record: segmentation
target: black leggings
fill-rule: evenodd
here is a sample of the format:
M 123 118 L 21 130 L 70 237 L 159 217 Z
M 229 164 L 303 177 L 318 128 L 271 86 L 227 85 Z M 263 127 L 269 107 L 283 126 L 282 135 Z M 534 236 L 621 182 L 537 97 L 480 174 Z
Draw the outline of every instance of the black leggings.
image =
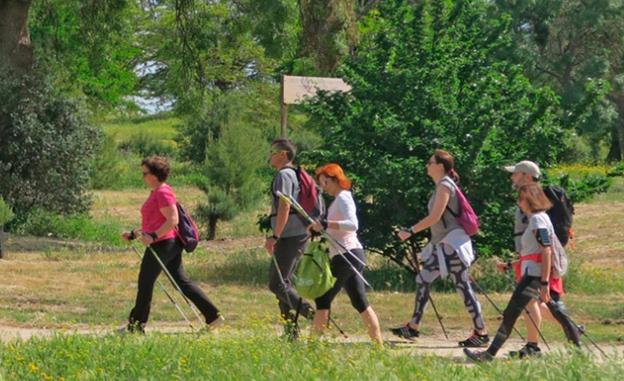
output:
M 365 291 L 365 285 L 361 278 L 354 272 L 352 267 L 347 262 L 342 255 L 335 255 L 331 261 L 331 271 L 336 279 L 334 286 L 323 295 L 315 300 L 317 310 L 329 310 L 332 302 L 340 290 L 344 287 L 354 308 L 360 313 L 364 312 L 369 306 Z M 347 253 L 343 254 L 357 271 L 362 274 L 365 266 L 359 261 L 365 262 L 364 251 L 361 249 L 354 249 L 350 252 L 355 254 L 360 261 L 355 259 L 351 254 Z
M 182 261 L 182 247 L 176 238 L 157 242 L 151 245 L 174 279 L 186 297 L 197 306 L 199 310 L 204 316 L 207 324 L 213 321 L 219 316 L 219 311 L 198 286 L 190 280 L 183 268 Z M 160 265 L 149 248 L 146 248 L 141 265 L 138 280 L 138 290 L 136 298 L 135 307 L 130 311 L 129 322 L 133 324 L 138 322 L 143 324 L 147 322 L 149 315 L 153 292 L 154 284 L 162 269 Z
M 503 313 L 503 320 L 499 328 L 495 337 L 487 351 L 492 355 L 495 356 L 509 336 L 517 320 L 526 307 L 531 301 L 539 299 L 541 284 L 539 277 L 524 275 L 514 290 L 511 298 Z

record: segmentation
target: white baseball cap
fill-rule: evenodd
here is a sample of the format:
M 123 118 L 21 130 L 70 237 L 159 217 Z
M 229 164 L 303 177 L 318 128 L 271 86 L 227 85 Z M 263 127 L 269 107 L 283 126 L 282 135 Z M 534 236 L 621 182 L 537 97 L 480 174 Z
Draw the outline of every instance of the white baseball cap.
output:
M 517 173 L 519 172 L 528 174 L 535 178 L 541 177 L 541 172 L 539 166 L 535 163 L 531 161 L 525 160 L 526 161 L 521 161 L 516 164 L 512 166 L 505 166 L 504 169 L 511 173 Z

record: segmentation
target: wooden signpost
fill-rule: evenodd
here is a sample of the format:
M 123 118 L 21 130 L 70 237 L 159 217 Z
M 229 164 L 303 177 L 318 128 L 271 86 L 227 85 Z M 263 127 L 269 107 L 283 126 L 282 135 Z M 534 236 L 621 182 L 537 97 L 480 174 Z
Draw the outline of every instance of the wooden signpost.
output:
M 334 92 L 338 91 L 343 92 L 351 92 L 351 86 L 346 83 L 340 78 L 312 77 L 292 76 L 283 75 L 281 82 L 281 134 L 282 139 L 287 137 L 287 120 L 288 110 L 287 108 L 289 104 L 298 104 L 303 102 L 309 98 L 313 98 L 320 91 Z

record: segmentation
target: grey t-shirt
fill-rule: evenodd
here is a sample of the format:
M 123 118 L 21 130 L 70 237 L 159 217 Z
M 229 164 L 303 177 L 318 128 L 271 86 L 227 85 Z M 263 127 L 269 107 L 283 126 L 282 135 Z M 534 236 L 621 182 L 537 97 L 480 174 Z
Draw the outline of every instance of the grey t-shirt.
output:
M 288 168 L 283 168 L 275 175 L 272 186 L 272 198 L 271 221 L 271 227 L 274 232 L 276 221 L 276 217 L 279 199 L 276 195 L 278 191 L 286 195 L 290 195 L 296 200 L 298 199 L 300 188 L 296 173 L 293 168 L 287 167 Z M 280 236 L 285 238 L 290 237 L 299 236 L 307 234 L 305 225 L 302 218 L 291 208 L 288 220 L 286 225 Z
M 450 197 L 447 208 L 445 210 L 440 220 L 431 226 L 431 243 L 436 244 L 440 242 L 448 233 L 456 229 L 463 229 L 458 223 L 456 217 L 447 209 L 450 208 L 456 214 L 460 212 L 459 202 L 456 195 L 456 188 L 454 183 L 450 177 L 446 176 L 437 184 L 444 186 L 450 190 Z M 434 199 L 435 201 L 436 192 L 434 191 L 428 202 L 428 207 L 429 213 L 433 209 Z
M 538 241 L 535 234 L 538 229 L 546 229 L 551 237 L 554 235 L 554 229 L 549 217 L 544 211 L 533 215 L 528 220 L 528 225 L 521 238 L 521 244 L 520 253 L 521 257 L 542 252 L 542 247 Z M 524 260 L 522 263 L 522 274 L 525 274 L 538 277 L 541 276 L 541 263 L 529 260 Z
M 521 242 L 522 236 L 528 227 L 529 221 L 528 217 L 522 212 L 520 208 L 516 207 L 515 215 L 514 232 L 514 241 L 515 249 L 516 253 L 520 253 L 522 247 Z

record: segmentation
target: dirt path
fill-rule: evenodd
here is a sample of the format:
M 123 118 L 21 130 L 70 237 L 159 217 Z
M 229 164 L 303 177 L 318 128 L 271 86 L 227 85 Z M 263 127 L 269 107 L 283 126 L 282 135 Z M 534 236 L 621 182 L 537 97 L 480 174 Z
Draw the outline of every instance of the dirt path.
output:
M 415 356 L 430 355 L 449 357 L 459 362 L 467 362 L 463 351 L 455 343 L 464 338 L 460 335 L 466 332 L 458 331 L 449 333 L 448 341 L 442 336 L 434 336 L 422 337 L 415 341 L 400 340 L 388 334 L 384 337 L 390 350 L 403 354 L 407 354 Z M 115 332 L 115 327 L 107 326 L 75 326 L 55 329 L 0 325 L 0 341 L 7 342 L 18 340 L 28 340 L 32 338 L 46 338 L 58 335 L 80 334 L 101 336 Z M 190 333 L 190 328 L 174 324 L 165 324 L 151 323 L 147 329 L 147 334 L 155 332 L 164 333 Z M 365 344 L 370 342 L 366 336 L 350 336 L 346 338 L 340 336 L 326 337 L 326 339 L 339 345 Z M 600 348 L 610 356 L 615 356 L 620 358 L 624 357 L 624 345 L 619 344 L 599 343 Z M 510 350 L 516 350 L 524 344 L 522 340 L 515 338 L 511 338 L 500 353 L 500 357 L 505 357 Z M 550 343 L 551 351 L 562 351 L 566 349 L 563 343 Z M 583 346 L 585 351 L 591 351 L 598 359 L 602 358 L 590 342 L 586 341 L 590 348 Z M 220 335 L 227 334 L 227 326 L 213 334 Z M 549 352 L 542 344 L 542 348 L 545 353 Z

